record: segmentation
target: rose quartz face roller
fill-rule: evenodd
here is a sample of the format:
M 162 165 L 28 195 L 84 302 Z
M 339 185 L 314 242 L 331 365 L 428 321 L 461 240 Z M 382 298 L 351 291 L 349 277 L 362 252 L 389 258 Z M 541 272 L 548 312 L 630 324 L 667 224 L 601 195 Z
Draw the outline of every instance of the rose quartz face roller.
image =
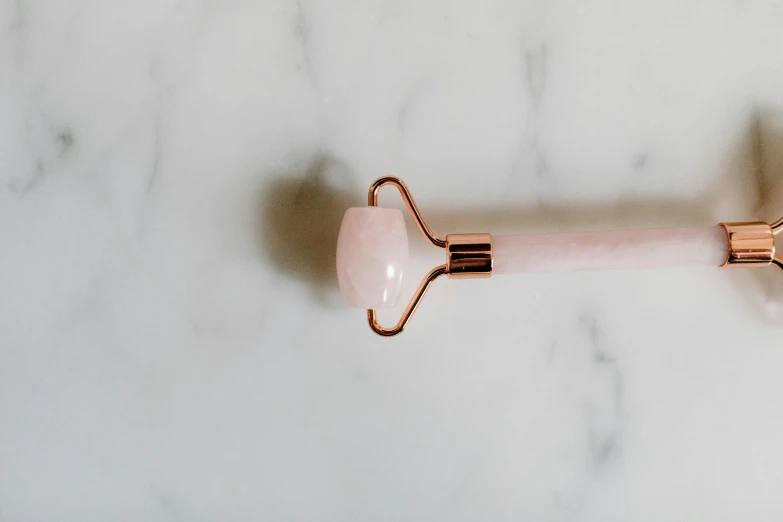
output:
M 783 269 L 783 257 L 776 255 L 775 238 L 783 229 L 783 218 L 772 225 L 762 222 L 722 223 L 712 227 L 672 229 L 628 230 L 526 235 L 452 234 L 442 238 L 433 234 L 423 219 L 405 183 L 396 177 L 381 177 L 370 186 L 367 207 L 348 209 L 343 219 L 337 244 L 337 268 L 340 291 L 350 306 L 366 309 L 370 327 L 381 336 L 395 336 L 405 328 L 424 294 L 435 279 L 444 274 L 452 278 L 486 278 L 494 275 L 539 272 L 702 266 L 741 267 L 765 267 L 774 264 Z M 436 246 L 446 250 L 446 263 L 435 268 L 426 275 L 395 326 L 389 328 L 379 325 L 375 309 L 395 306 L 408 258 L 408 242 L 403 215 L 400 210 L 378 207 L 379 190 L 388 184 L 397 188 L 423 235 Z

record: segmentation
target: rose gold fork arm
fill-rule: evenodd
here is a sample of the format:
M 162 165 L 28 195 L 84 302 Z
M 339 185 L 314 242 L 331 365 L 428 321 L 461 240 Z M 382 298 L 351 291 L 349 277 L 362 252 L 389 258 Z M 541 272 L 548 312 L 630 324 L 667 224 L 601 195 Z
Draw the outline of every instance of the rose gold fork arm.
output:
M 384 327 L 378 323 L 376 309 L 367 309 L 367 315 L 369 324 L 373 331 L 382 336 L 393 336 L 403 331 L 431 284 L 442 275 L 464 278 L 490 277 L 492 268 L 492 259 L 491 236 L 487 234 L 450 234 L 444 239 L 434 234 L 424 220 L 408 188 L 402 180 L 395 177 L 388 176 L 377 179 L 370 187 L 368 194 L 368 206 L 378 206 L 379 192 L 382 187 L 389 185 L 396 187 L 422 234 L 435 246 L 446 249 L 447 253 L 447 263 L 436 267 L 427 274 L 420 284 L 396 325 L 390 328 Z
M 777 237 L 776 236 L 783 232 L 783 217 L 771 226 L 773 232 L 773 236 Z M 783 269 L 783 257 L 778 253 L 776 253 L 773 258 L 773 263 L 780 268 Z

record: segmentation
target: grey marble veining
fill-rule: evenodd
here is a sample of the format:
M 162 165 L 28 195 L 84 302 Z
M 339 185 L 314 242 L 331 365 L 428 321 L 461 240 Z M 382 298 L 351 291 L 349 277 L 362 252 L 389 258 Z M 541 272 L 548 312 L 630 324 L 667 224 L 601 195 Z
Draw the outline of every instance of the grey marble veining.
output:
M 345 308 L 337 291 L 334 262 L 337 231 L 344 208 L 362 204 L 371 180 L 392 173 L 405 179 L 437 233 L 581 230 L 587 228 L 710 225 L 722 220 L 777 219 L 783 206 L 783 4 L 774 0 L 702 2 L 368 1 L 335 0 L 74 2 L 6 0 L 0 11 L 0 520 L 330 520 L 778 521 L 783 513 L 783 419 L 777 414 L 783 391 L 783 274 L 697 270 L 547 275 L 437 282 L 404 335 L 390 340 L 372 335 L 361 311 Z M 410 229 L 412 260 L 402 291 L 406 297 L 440 256 Z

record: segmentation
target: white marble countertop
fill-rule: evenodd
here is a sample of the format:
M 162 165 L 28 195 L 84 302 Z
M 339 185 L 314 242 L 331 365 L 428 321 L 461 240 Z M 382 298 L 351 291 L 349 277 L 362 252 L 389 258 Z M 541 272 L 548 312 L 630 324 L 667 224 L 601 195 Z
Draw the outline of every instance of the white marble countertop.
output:
M 4 0 L 0 6 L 0 519 L 11 521 L 339 521 L 358 520 L 779 521 L 783 516 L 783 275 L 776 271 L 680 270 L 502 277 L 484 281 L 438 281 L 403 336 L 385 340 L 370 333 L 362 311 L 345 308 L 337 294 L 333 260 L 338 223 L 346 206 L 363 203 L 369 182 L 386 173 L 404 177 L 437 232 L 582 230 L 590 228 L 711 225 L 723 220 L 776 219 L 783 210 L 783 71 L 783 3 L 775 0 L 715 1 L 447 1 L 145 0 L 134 2 Z M 413 260 L 403 296 L 441 256 L 410 228 Z

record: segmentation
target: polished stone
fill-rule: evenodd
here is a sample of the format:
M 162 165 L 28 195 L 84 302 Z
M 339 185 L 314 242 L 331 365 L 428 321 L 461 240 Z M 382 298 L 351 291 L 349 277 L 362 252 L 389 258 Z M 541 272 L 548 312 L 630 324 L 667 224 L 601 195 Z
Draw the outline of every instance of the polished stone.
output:
M 340 291 L 350 306 L 367 309 L 385 308 L 394 306 L 398 298 L 403 274 L 408 258 L 408 243 L 403 214 L 398 209 L 375 207 L 348 208 L 341 225 L 337 249 L 337 271 Z

